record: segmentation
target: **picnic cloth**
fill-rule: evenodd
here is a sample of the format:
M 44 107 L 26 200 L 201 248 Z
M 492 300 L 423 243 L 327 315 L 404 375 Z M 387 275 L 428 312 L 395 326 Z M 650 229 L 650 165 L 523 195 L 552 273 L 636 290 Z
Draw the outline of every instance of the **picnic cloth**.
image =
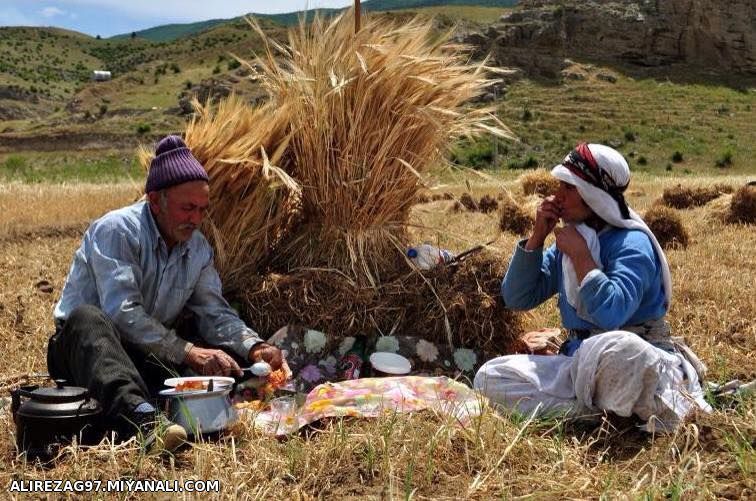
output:
M 285 326 L 270 337 L 266 342 L 281 349 L 294 376 L 293 383 L 299 393 L 307 393 L 318 385 L 338 379 L 337 369 L 338 361 L 354 346 L 355 337 L 341 337 L 299 326 Z M 363 375 L 369 377 L 369 355 L 376 351 L 396 353 L 410 360 L 413 375 L 424 376 L 442 376 L 472 380 L 476 371 L 489 356 L 482 352 L 460 347 L 453 348 L 443 344 L 430 342 L 413 336 L 399 335 L 365 336 L 366 342 L 365 364 Z
M 463 427 L 468 425 L 473 418 L 480 415 L 487 401 L 482 395 L 465 385 L 446 377 L 401 376 L 401 377 L 367 378 L 318 385 L 308 394 L 304 403 L 293 415 L 283 418 L 270 411 L 256 413 L 248 409 L 240 409 L 241 416 L 254 419 L 254 425 L 265 433 L 280 436 L 288 435 L 307 425 L 325 418 L 342 417 L 371 418 L 393 413 L 407 413 L 425 410 L 430 410 L 451 416 Z

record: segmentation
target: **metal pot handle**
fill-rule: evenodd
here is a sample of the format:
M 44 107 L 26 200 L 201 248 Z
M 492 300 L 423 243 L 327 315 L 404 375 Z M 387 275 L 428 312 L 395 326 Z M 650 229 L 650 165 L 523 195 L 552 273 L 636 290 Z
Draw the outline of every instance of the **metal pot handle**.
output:
M 32 392 L 40 387 L 37 385 L 30 385 L 17 388 L 10 391 L 11 397 L 11 409 L 14 422 L 17 412 L 21 405 L 21 397 L 30 398 L 32 397 Z

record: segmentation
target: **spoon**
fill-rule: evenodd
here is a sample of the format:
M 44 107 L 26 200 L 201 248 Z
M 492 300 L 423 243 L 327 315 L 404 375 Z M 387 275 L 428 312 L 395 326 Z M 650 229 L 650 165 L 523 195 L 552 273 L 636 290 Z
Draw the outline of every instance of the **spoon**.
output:
M 269 375 L 272 371 L 272 367 L 266 362 L 256 362 L 252 366 L 242 369 L 242 371 L 248 371 L 257 376 L 265 376 Z

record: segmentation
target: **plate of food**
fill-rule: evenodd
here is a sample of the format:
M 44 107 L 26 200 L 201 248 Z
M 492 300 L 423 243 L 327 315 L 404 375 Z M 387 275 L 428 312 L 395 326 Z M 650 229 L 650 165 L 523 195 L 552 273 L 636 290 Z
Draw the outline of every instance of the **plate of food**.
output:
M 211 379 L 213 382 L 213 388 L 216 389 L 226 388 L 234 384 L 234 379 L 230 377 L 216 376 L 193 376 L 189 377 L 178 377 L 166 379 L 164 382 L 165 386 L 172 387 L 162 392 L 178 393 L 189 392 L 196 392 L 207 391 Z

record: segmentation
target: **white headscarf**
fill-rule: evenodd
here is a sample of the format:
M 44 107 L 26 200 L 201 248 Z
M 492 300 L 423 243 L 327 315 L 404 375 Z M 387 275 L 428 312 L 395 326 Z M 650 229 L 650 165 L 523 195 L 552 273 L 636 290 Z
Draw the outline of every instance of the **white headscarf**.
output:
M 667 259 L 658 241 L 650 229 L 638 214 L 628 207 L 629 219 L 623 219 L 618 201 L 607 192 L 583 179 L 574 173 L 565 165 L 560 164 L 552 169 L 551 174 L 559 180 L 575 186 L 585 203 L 601 218 L 610 225 L 621 228 L 640 230 L 647 234 L 653 245 L 662 267 L 662 276 L 667 305 L 671 304 L 672 292 L 671 275 Z M 630 172 L 628 164 L 622 155 L 612 148 L 598 144 L 588 144 L 587 146 L 596 163 L 614 183 L 617 187 L 626 187 L 630 180 Z M 569 154 L 562 163 L 567 163 L 570 158 Z

